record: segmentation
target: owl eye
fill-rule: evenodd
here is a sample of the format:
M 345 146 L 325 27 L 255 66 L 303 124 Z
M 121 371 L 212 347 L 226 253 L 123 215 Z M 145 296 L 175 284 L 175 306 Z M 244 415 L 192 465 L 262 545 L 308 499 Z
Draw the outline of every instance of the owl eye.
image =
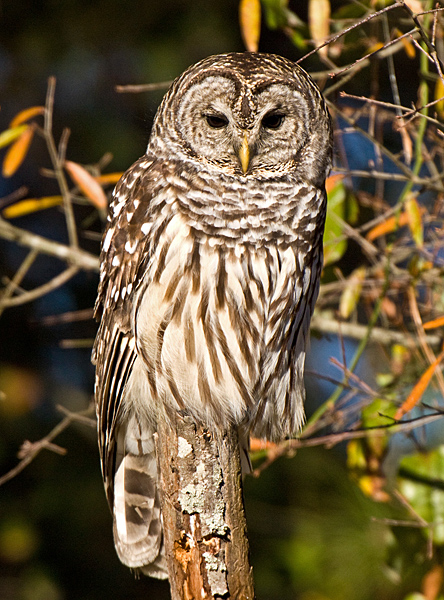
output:
M 220 114 L 219 115 L 215 114 L 210 114 L 212 115 L 206 115 L 206 120 L 208 124 L 211 128 L 219 129 L 224 127 L 228 125 L 228 120 L 224 115 Z
M 263 127 L 267 128 L 268 129 L 277 129 L 281 126 L 283 122 L 285 117 L 283 114 L 279 113 L 270 113 L 266 115 L 263 117 L 262 122 Z

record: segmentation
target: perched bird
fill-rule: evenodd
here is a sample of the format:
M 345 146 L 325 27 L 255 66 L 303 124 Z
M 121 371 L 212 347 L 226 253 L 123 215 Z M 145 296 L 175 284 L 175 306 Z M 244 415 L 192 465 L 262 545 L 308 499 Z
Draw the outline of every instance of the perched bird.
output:
M 217 433 L 233 422 L 245 434 L 277 441 L 299 431 L 304 420 L 304 359 L 310 319 L 318 292 L 322 258 L 322 239 L 326 208 L 325 180 L 331 166 L 332 140 L 330 119 L 319 89 L 306 72 L 290 60 L 274 55 L 254 53 L 229 53 L 210 57 L 192 66 L 174 81 L 158 109 L 146 153 L 129 168 L 115 188 L 101 250 L 101 270 L 96 312 L 101 319 L 93 354 L 96 371 L 96 398 L 99 444 L 105 489 L 113 515 L 115 547 L 122 562 L 149 575 L 167 578 L 154 441 L 157 423 L 181 411 Z

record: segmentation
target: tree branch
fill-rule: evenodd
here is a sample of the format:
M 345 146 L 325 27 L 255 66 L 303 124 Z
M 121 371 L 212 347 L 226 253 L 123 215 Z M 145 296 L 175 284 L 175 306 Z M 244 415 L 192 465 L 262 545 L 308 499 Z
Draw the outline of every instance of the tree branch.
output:
M 15 226 L 0 217 L 0 237 L 10 241 L 14 241 L 20 245 L 35 249 L 42 253 L 55 257 L 72 265 L 88 271 L 94 271 L 98 272 L 100 263 L 99 258 L 79 248 L 65 245 L 45 238 Z
M 159 425 L 157 443 L 158 464 L 163 492 L 162 505 L 166 555 L 168 563 L 172 600 L 211 599 L 254 600 L 252 570 L 249 564 L 247 536 L 242 494 L 241 471 L 237 431 L 233 426 L 220 437 L 216 437 L 207 429 L 196 425 L 190 417 L 183 418 L 177 415 L 174 430 L 164 423 Z

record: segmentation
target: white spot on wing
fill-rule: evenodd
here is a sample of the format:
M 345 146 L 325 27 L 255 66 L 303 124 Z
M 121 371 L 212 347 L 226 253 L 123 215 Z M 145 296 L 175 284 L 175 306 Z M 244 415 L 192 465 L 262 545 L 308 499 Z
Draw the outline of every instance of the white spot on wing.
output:
M 113 206 L 113 215 L 114 217 L 118 216 L 120 212 L 124 205 L 124 201 L 120 201 L 120 202 Z
M 133 254 L 137 248 L 138 242 L 139 241 L 135 240 L 132 245 L 130 241 L 128 241 L 126 242 L 125 247 L 126 252 L 130 253 L 128 254 Z
M 110 228 L 112 229 L 109 229 L 105 237 L 103 244 L 103 251 L 107 252 L 109 249 L 112 237 L 114 232 L 114 228 Z

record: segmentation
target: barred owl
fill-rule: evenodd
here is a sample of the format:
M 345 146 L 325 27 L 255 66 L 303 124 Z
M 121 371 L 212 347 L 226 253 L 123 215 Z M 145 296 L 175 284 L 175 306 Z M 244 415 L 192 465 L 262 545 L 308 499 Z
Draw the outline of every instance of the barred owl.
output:
M 174 81 L 158 109 L 146 154 L 133 164 L 115 187 L 102 247 L 100 281 L 96 310 L 101 319 L 93 354 L 96 371 L 96 401 L 102 470 L 108 501 L 112 510 L 115 546 L 122 562 L 151 576 L 167 578 L 154 441 L 155 424 L 181 410 L 216 433 L 234 422 L 245 434 L 277 441 L 297 433 L 303 423 L 304 399 L 303 370 L 310 318 L 318 292 L 322 255 L 322 239 L 326 206 L 325 180 L 331 165 L 332 144 L 330 119 L 319 89 L 305 71 L 289 60 L 273 55 L 253 53 L 233 53 L 209 57 L 188 69 Z

